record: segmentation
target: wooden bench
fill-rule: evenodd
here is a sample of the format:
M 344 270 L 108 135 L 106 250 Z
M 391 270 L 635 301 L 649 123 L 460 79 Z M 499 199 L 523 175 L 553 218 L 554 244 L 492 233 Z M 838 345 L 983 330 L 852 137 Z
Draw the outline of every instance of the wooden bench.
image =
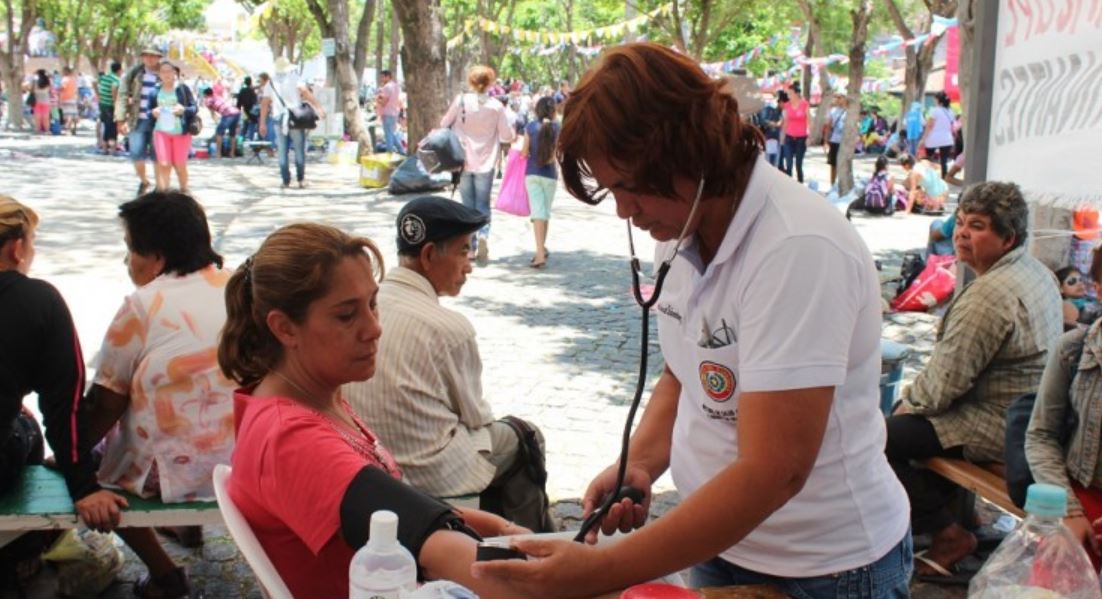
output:
M 927 460 L 921 465 L 990 502 L 1005 511 L 1020 518 L 1024 518 L 1024 512 L 1012 502 L 1007 492 L 1005 478 L 1005 465 L 994 463 L 978 464 L 962 460 L 938 457 Z
M 42 466 L 29 466 L 18 485 L 12 492 L 0 496 L 0 547 L 5 546 L 26 532 L 40 530 L 76 528 L 80 523 L 61 473 Z M 143 499 L 125 492 L 120 492 L 129 501 L 129 507 L 121 512 L 120 527 L 149 527 L 206 525 L 223 523 L 216 501 L 206 501 L 166 504 L 157 500 Z

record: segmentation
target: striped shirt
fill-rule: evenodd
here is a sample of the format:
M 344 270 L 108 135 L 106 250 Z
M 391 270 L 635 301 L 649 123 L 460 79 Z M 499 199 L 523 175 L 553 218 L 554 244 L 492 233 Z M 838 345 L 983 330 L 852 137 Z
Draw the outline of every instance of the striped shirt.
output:
M 114 89 L 120 84 L 120 80 L 118 76 L 112 73 L 106 73 L 99 76 L 97 87 L 97 93 L 100 105 L 110 108 L 114 106 Z
M 401 468 L 407 481 L 424 492 L 439 497 L 479 493 L 488 486 L 495 474 L 495 466 L 479 452 L 491 452 L 490 424 L 494 421 L 491 408 L 482 395 L 481 379 L 482 367 L 474 328 L 464 316 L 442 306 L 430 282 L 423 276 L 407 268 L 397 267 L 389 272 L 379 289 L 378 300 L 381 325 L 385 333 L 380 339 L 376 373 L 369 381 L 345 385 L 343 395 L 389 449 Z
M 159 76 L 155 73 L 147 70 L 142 73 L 142 89 L 140 103 L 139 119 L 150 119 L 149 109 L 154 97 L 157 95 L 160 82 Z
M 903 400 L 910 413 L 926 416 L 933 426 L 942 446 L 946 448 L 963 446 L 965 458 L 974 461 L 1003 461 L 1006 413 L 1010 402 L 1024 394 L 1037 391 L 1046 362 L 1047 353 L 1062 334 L 1062 303 L 1051 272 L 1022 246 L 1006 254 L 987 272 L 970 283 L 950 304 L 940 325 L 932 356 L 924 369 L 903 393 Z

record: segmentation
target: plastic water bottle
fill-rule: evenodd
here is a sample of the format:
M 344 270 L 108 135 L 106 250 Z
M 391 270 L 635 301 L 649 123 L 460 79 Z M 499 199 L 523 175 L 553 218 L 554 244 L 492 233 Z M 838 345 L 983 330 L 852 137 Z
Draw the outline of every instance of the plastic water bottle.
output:
M 1082 544 L 1063 524 L 1067 509 L 1067 493 L 1062 487 L 1045 484 L 1033 484 L 1028 488 L 1025 509 L 1027 516 L 1019 526 L 1005 538 L 970 584 L 968 597 L 988 599 L 1011 597 L 1026 597 L 1070 599 L 1102 599 L 1098 577 Z
M 397 515 L 391 511 L 380 510 L 372 514 L 370 525 L 370 535 L 367 544 L 356 552 L 351 561 L 349 572 L 350 590 L 348 599 L 398 599 L 416 590 L 416 561 L 412 554 L 397 541 L 398 519 Z

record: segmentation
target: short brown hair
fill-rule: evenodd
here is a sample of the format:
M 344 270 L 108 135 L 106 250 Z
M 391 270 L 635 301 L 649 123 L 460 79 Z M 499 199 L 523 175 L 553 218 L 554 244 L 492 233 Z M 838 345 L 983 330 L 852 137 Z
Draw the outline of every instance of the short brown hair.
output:
M 741 122 L 736 98 L 723 91 L 726 81 L 710 79 L 694 60 L 657 44 L 648 42 L 620 45 L 605 53 L 598 64 L 589 70 L 565 103 L 557 154 L 567 190 L 577 198 L 592 205 L 600 201 L 587 158 L 606 157 L 614 167 L 625 172 L 635 188 L 674 198 L 673 178 L 705 179 L 704 197 L 740 196 L 764 144 L 760 131 Z
M 479 93 L 484 93 L 496 79 L 496 74 L 493 68 L 485 65 L 476 65 L 469 70 L 468 77 L 468 82 L 472 89 Z
M 384 273 L 383 257 L 377 247 L 369 238 L 351 236 L 331 226 L 308 223 L 283 226 L 267 238 L 256 253 L 239 266 L 228 282 L 225 293 L 227 317 L 218 346 L 218 362 L 225 375 L 243 386 L 253 385 L 266 376 L 282 357 L 282 346 L 269 329 L 265 321 L 270 310 L 280 310 L 296 323 L 304 321 L 309 304 L 328 293 L 333 272 L 344 257 L 364 256 L 370 261 L 374 278 L 381 280 Z
M 0 194 L 0 245 L 12 240 L 23 239 L 36 227 L 39 221 L 38 215 L 30 208 L 22 204 L 10 196 Z

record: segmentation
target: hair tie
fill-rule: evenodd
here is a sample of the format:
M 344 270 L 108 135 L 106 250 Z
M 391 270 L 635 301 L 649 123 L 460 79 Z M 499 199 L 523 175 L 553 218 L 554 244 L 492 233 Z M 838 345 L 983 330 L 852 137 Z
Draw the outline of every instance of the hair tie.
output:
M 551 119 L 547 118 L 543 118 L 545 119 L 542 119 L 542 123 L 547 124 L 551 123 Z

